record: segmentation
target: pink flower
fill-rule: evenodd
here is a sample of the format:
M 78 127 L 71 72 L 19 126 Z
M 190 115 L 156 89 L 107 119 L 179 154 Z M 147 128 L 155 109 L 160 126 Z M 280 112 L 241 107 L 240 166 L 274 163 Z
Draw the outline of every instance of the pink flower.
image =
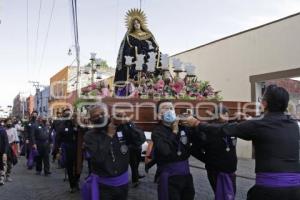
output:
M 101 91 L 103 97 L 111 96 L 110 95 L 110 93 L 108 88 L 102 88 Z
M 155 89 L 158 90 L 162 90 L 163 89 L 165 84 L 163 80 L 159 80 L 154 86 Z
M 92 89 L 93 90 L 97 88 L 97 85 L 98 84 L 94 83 L 91 85 L 90 86 Z
M 83 88 L 80 90 L 84 93 L 87 93 L 93 90 L 92 89 L 89 85 L 88 87 Z
M 193 82 L 192 87 L 197 88 L 199 87 L 199 84 L 198 83 L 194 83 Z
M 139 91 L 137 90 L 135 90 L 132 95 L 134 98 L 138 98 L 139 96 Z
M 205 97 L 200 94 L 198 94 L 197 99 L 197 100 L 202 101 L 200 100 L 205 100 Z
M 178 81 L 172 84 L 171 87 L 173 91 L 177 93 L 177 94 L 181 92 L 184 87 L 185 84 L 183 80 L 178 80 Z

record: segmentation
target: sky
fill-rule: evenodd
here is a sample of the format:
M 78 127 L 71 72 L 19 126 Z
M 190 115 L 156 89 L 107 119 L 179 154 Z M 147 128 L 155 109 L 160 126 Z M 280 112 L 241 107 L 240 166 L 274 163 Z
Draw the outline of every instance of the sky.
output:
M 64 67 L 72 64 L 75 58 L 74 39 L 72 32 L 71 7 L 71 0 L 0 0 L 0 74 L 0 106 L 12 105 L 13 99 L 18 93 L 25 94 L 34 93 L 32 85 L 28 83 L 29 80 L 38 81 L 43 85 L 49 85 L 50 77 Z M 226 36 L 296 13 L 300 11 L 300 0 L 142 0 L 142 8 L 147 15 L 148 27 L 155 37 L 162 52 L 170 55 L 184 51 Z M 140 6 L 140 0 L 78 0 L 78 12 L 79 40 L 81 51 L 81 63 L 85 64 L 89 62 L 90 52 L 96 52 L 98 57 L 106 60 L 110 66 L 114 67 L 120 44 L 126 31 L 124 20 L 126 11 Z M 72 56 L 67 55 L 69 47 L 73 52 Z M 55 2 L 51 21 L 50 19 L 53 2 Z

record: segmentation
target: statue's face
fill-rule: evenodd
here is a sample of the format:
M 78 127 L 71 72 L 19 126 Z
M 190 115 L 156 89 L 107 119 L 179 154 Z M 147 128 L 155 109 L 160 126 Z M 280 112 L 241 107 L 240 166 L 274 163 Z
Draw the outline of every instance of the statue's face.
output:
M 135 19 L 133 23 L 133 26 L 135 30 L 140 30 L 141 29 L 141 25 L 139 21 L 136 19 Z

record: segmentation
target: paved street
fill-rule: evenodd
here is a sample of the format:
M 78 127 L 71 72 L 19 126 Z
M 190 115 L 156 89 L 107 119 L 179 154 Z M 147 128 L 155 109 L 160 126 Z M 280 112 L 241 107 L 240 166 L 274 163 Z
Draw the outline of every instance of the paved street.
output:
M 79 200 L 80 196 L 79 193 L 75 194 L 68 194 L 68 184 L 63 181 L 64 174 L 63 170 L 59 169 L 52 165 L 52 170 L 53 174 L 49 177 L 39 176 L 35 175 L 33 171 L 26 170 L 25 165 L 24 158 L 22 158 L 17 166 L 13 170 L 13 176 L 12 174 L 13 181 L 0 188 L 1 200 L 75 200 Z M 192 174 L 193 174 L 196 192 L 196 200 L 209 200 L 213 199 L 213 194 L 208 182 L 205 171 L 201 168 L 205 167 L 198 161 L 191 158 L 190 162 Z M 237 178 L 237 200 L 245 200 L 247 191 L 255 181 L 253 180 L 254 174 L 254 164 L 253 160 L 239 160 L 239 169 L 237 174 L 242 177 Z M 153 178 L 155 169 L 153 168 L 137 189 L 130 189 L 129 196 L 129 200 L 156 200 L 156 186 L 153 182 Z M 85 177 L 86 173 L 85 171 L 81 179 Z M 144 167 L 143 163 L 140 170 Z

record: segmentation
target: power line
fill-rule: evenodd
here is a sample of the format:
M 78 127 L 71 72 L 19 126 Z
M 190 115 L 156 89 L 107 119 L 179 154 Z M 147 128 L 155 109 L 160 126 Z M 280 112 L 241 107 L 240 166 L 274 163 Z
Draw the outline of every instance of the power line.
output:
M 50 17 L 48 24 L 47 32 L 45 38 L 43 46 L 42 54 L 39 68 L 38 69 L 38 76 L 40 75 L 40 71 L 43 63 L 45 53 L 48 39 L 49 31 L 50 33 L 51 24 L 53 16 L 53 12 L 55 7 L 56 0 L 53 0 L 51 12 Z
M 36 34 L 35 46 L 34 57 L 34 67 L 36 67 L 37 55 L 38 40 L 39 38 L 39 30 L 40 22 L 41 12 L 43 0 L 40 0 L 40 4 L 39 8 L 38 17 L 37 27 Z
M 72 7 L 72 11 L 73 27 L 75 42 L 76 55 L 77 67 L 77 74 L 76 89 L 77 95 L 79 95 L 79 91 L 78 93 L 79 88 L 79 84 L 80 68 L 80 49 L 79 42 L 78 27 L 77 10 L 77 0 L 72 0 L 72 4 L 71 2 Z
M 26 9 L 27 13 L 26 22 L 27 20 L 26 36 L 26 54 L 27 70 L 27 77 L 29 74 L 29 0 L 27 0 L 27 7 Z

